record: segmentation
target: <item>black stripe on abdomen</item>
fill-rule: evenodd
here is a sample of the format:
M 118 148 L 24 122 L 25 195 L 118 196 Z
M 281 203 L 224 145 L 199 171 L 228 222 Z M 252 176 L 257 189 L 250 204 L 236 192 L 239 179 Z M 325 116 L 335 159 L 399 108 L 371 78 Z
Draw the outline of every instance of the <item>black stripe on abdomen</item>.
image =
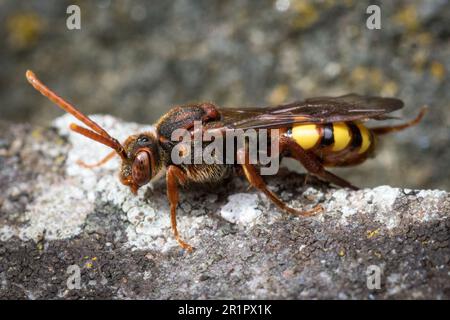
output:
M 329 146 L 333 144 L 334 142 L 334 135 L 333 124 L 331 123 L 327 124 L 322 125 L 322 136 L 320 144 L 322 146 Z
M 362 136 L 360 130 L 357 125 L 351 122 L 348 122 L 347 124 L 351 132 L 352 138 L 351 142 L 350 144 L 353 149 L 361 147 L 363 141 L 362 140 Z

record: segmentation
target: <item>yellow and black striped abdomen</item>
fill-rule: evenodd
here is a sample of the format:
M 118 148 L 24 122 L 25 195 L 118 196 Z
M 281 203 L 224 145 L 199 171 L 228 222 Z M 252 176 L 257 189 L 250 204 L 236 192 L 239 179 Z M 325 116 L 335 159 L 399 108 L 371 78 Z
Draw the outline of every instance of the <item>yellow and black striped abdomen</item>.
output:
M 361 155 L 368 151 L 373 142 L 373 136 L 369 129 L 359 122 L 334 122 L 336 123 L 320 124 L 304 124 L 294 125 L 291 132 L 291 136 L 304 150 L 321 150 L 322 153 L 336 153 L 344 151 L 354 152 Z

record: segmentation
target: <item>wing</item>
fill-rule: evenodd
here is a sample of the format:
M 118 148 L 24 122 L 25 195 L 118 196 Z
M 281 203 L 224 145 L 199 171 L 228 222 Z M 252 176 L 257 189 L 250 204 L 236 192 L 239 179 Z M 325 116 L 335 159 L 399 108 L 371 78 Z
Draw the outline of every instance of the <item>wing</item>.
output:
M 224 108 L 220 108 L 222 126 L 213 130 L 241 129 L 279 128 L 301 123 L 325 123 L 343 121 L 365 120 L 372 119 L 381 120 L 393 118 L 385 115 L 403 107 L 403 103 L 400 99 L 390 98 L 374 97 L 362 96 L 354 94 L 343 95 L 345 96 L 333 97 L 317 97 L 278 106 L 262 108 L 246 108 L 242 109 Z

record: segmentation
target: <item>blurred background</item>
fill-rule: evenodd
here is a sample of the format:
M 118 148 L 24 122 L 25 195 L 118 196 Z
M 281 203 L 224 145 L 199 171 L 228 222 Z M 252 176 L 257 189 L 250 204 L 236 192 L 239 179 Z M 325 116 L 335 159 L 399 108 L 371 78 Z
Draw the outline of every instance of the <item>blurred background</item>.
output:
M 262 106 L 287 102 L 313 96 L 354 93 L 398 97 L 405 101 L 405 108 L 397 114 L 408 119 L 414 117 L 423 104 L 430 105 L 430 112 L 419 126 L 400 133 L 384 137 L 376 158 L 354 168 L 334 170 L 360 186 L 374 186 L 384 184 L 414 188 L 438 188 L 450 190 L 450 80 L 450 3 L 444 0 L 398 1 L 323 0 L 319 1 L 291 0 L 257 1 L 230 0 L 118 1 L 68 1 L 54 0 L 26 1 L 0 0 L 0 107 L 2 121 L 46 126 L 62 112 L 38 94 L 25 82 L 25 69 L 32 69 L 47 84 L 62 96 L 73 102 L 85 113 L 108 113 L 128 121 L 152 123 L 173 105 L 205 100 L 225 107 Z M 381 30 L 370 30 L 366 27 L 367 7 L 373 4 L 381 6 Z M 67 30 L 67 6 L 77 4 L 81 10 L 81 30 Z

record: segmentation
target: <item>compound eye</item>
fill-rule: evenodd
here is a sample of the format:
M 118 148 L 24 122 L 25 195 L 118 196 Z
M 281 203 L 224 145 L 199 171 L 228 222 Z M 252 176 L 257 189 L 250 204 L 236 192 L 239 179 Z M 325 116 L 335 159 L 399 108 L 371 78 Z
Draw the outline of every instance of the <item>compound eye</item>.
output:
M 132 176 L 133 180 L 138 186 L 142 186 L 146 184 L 150 181 L 151 177 L 151 169 L 152 171 L 150 160 L 150 155 L 145 151 L 141 151 L 137 153 L 132 166 Z

